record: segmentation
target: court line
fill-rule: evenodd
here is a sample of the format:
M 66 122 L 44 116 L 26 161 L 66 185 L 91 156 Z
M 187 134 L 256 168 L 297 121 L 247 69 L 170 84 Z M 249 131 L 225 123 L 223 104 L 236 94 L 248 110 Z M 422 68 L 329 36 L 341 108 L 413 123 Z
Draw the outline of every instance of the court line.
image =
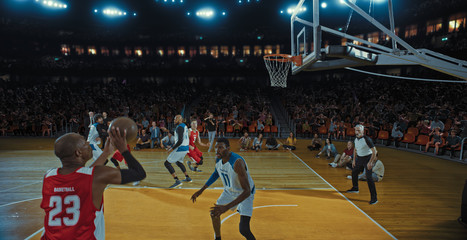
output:
M 37 197 L 39 198 L 35 198 L 23 200 L 14 202 L 12 202 L 2 205 L 0 205 L 0 208 L 3 207 L 16 204 L 19 203 L 30 201 L 40 199 L 42 199 L 42 197 Z
M 344 195 L 328 182 L 321 176 L 315 171 L 299 157 L 294 153 L 293 152 L 289 152 L 293 155 L 299 160 L 309 169 L 319 177 L 326 183 L 331 187 L 352 205 L 356 208 L 368 218 L 378 226 L 385 232 L 394 239 L 396 239 L 396 240 L 398 239 L 394 236 L 382 226 L 378 223 L 366 213 L 357 206 Z
M 35 181 L 35 182 L 22 185 L 6 189 L 2 190 L 0 190 L 0 192 L 4 192 L 14 189 L 30 185 L 36 184 L 41 182 L 43 181 Z
M 26 238 L 25 239 L 25 240 L 29 240 L 30 239 L 37 234 L 44 230 L 44 227 L 42 227 L 42 228 L 35 232 L 31 235 Z
M 112 188 L 119 189 L 119 188 L 124 189 L 171 189 L 167 187 L 159 187 L 139 186 L 130 186 L 118 185 L 114 185 L 110 186 L 110 184 L 108 188 Z M 264 191 L 269 190 L 336 190 L 333 188 L 270 188 L 262 189 L 258 188 L 255 190 L 260 190 Z M 198 190 L 201 188 L 197 187 L 193 187 L 185 188 L 179 187 L 181 188 L 173 188 L 176 189 L 181 189 Z M 210 188 L 208 189 L 218 190 L 222 190 L 225 188 L 223 187 L 213 187 L 215 188 Z
M 272 207 L 298 207 L 298 205 L 263 205 L 265 206 L 261 206 L 253 207 L 253 209 L 261 208 Z M 239 214 L 237 210 L 236 212 L 235 212 L 223 219 L 222 218 L 221 224 L 225 222 L 228 219 L 233 216 L 237 214 Z

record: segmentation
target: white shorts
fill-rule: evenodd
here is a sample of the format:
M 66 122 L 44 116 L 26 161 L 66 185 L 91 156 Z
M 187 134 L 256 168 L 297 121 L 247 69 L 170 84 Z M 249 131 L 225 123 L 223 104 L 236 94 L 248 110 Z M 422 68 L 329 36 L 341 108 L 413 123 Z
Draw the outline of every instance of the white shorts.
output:
M 94 161 L 97 160 L 102 153 L 103 152 L 97 144 L 90 144 L 92 149 L 93 149 L 92 153 L 93 155 L 93 159 Z
M 175 150 L 170 153 L 167 159 L 168 162 L 171 163 L 176 163 L 178 161 L 183 163 L 184 158 L 188 151 L 182 151 L 178 152 Z
M 232 207 L 231 210 L 233 211 L 237 210 L 241 216 L 247 216 L 252 217 L 253 207 L 254 194 L 250 194 L 250 196 L 236 206 Z M 238 195 L 233 195 L 224 191 L 220 196 L 217 201 L 216 205 L 224 205 L 228 204 L 237 198 Z

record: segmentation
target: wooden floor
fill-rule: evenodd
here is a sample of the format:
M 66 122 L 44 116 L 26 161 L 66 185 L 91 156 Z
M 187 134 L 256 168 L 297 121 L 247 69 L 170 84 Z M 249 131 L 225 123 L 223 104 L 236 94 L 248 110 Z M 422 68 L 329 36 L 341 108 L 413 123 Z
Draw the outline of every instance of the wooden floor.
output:
M 290 153 L 284 150 L 240 153 L 247 158 L 257 189 L 301 189 L 308 190 L 327 189 L 340 191 L 347 198 L 396 238 L 401 239 L 467 239 L 467 230 L 455 221 L 460 216 L 461 194 L 467 175 L 467 165 L 430 156 L 381 147 L 377 146 L 380 158 L 385 165 L 386 173 L 383 181 L 376 184 L 379 201 L 376 205 L 368 205 L 369 197 L 368 189 L 365 182 L 360 182 L 360 194 L 348 194 L 343 192 L 351 187 L 351 181 L 345 178 L 351 173 L 349 170 L 332 168 L 327 165 L 328 161 L 322 158 L 318 159 L 314 158 L 317 152 L 311 152 L 306 149 L 308 141 L 299 140 L 297 150 Z M 43 214 L 39 206 L 41 194 L 41 179 L 46 170 L 52 167 L 60 166 L 59 160 L 54 157 L 52 149 L 54 139 L 46 138 L 0 138 L 0 239 L 23 239 L 32 235 L 42 227 Z M 143 164 L 148 173 L 148 178 L 142 182 L 141 187 L 165 188 L 174 182 L 162 164 L 167 154 L 160 150 L 143 150 L 134 153 Z M 211 174 L 213 164 L 207 164 L 201 168 L 203 173 L 190 174 L 194 181 L 181 187 L 188 189 L 200 188 Z M 346 235 L 346 228 L 353 227 L 351 222 L 342 223 L 337 218 L 334 225 L 342 231 L 335 236 Z M 214 153 L 205 153 L 205 161 L 214 161 Z M 344 142 L 335 142 L 339 151 L 344 149 Z M 238 153 L 238 148 L 233 140 L 232 149 Z M 213 187 L 219 187 L 221 183 L 216 183 Z M 207 149 L 201 148 L 203 152 Z

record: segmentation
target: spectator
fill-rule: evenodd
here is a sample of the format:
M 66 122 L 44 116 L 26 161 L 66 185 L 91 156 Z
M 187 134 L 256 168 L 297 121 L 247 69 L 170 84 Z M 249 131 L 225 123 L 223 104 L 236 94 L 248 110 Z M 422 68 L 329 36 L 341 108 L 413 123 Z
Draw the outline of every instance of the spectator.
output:
M 205 125 L 208 132 L 209 142 L 210 145 L 209 146 L 208 152 L 210 152 L 213 147 L 214 141 L 216 134 L 216 130 L 217 126 L 216 123 L 216 119 L 214 119 L 214 116 L 211 112 L 208 117 L 204 119 L 206 124 L 207 125 Z
M 400 144 L 401 139 L 402 141 L 403 135 L 400 125 L 400 121 L 399 123 L 398 121 L 393 124 L 393 130 L 392 128 L 391 136 L 388 140 L 386 146 L 390 146 L 391 145 L 391 141 L 394 140 L 395 144 L 396 149 L 397 148 L 401 145 Z
M 244 136 L 239 139 L 240 151 L 246 151 L 250 148 L 249 147 L 251 141 L 251 138 L 249 137 L 247 132 L 244 132 Z
M 337 130 L 338 128 L 335 123 L 334 120 L 331 119 L 331 122 L 329 127 L 328 136 L 329 139 L 333 137 L 335 138 L 333 139 L 337 139 Z
M 280 142 L 279 144 L 272 134 L 266 141 L 266 145 L 265 145 L 268 149 L 269 150 L 278 150 L 279 146 L 280 148 Z
M 427 120 L 420 120 L 422 121 L 418 121 L 416 128 L 417 127 L 419 131 L 419 134 L 424 135 L 429 135 L 430 133 L 431 132 L 428 124 L 430 122 Z
M 372 172 L 372 176 L 373 182 L 378 182 L 382 181 L 384 175 L 385 169 L 383 164 L 381 160 L 378 159 L 373 167 Z M 358 180 L 362 181 L 366 181 L 366 169 L 364 169 L 362 173 L 358 176 Z M 349 179 L 353 178 L 349 175 L 349 176 L 346 177 Z
M 143 149 L 150 148 L 151 140 L 149 135 L 147 134 L 146 133 L 146 129 L 142 129 L 141 134 L 137 140 L 136 143 L 136 147 L 134 147 L 135 150 L 139 150 Z
M 293 133 L 294 132 L 290 132 L 289 136 L 286 141 L 286 144 L 283 145 L 284 149 L 289 150 L 296 150 L 296 147 L 295 146 L 297 141 Z
M 161 135 L 161 131 L 159 127 L 157 126 L 155 121 L 152 121 L 152 126 L 150 127 L 151 141 L 151 149 L 153 149 L 155 147 L 159 146 L 159 143 Z
M 222 116 L 223 115 L 219 115 L 217 120 L 218 132 L 218 136 L 220 137 L 224 137 L 225 139 L 225 125 L 226 121 L 225 120 Z
M 253 139 L 252 150 L 259 151 L 262 149 L 263 137 L 263 136 L 260 132 L 257 137 L 255 137 L 254 141 Z
M 454 158 L 455 149 L 460 146 L 462 140 L 457 134 L 456 130 L 451 130 L 451 134 L 446 138 L 446 143 L 441 149 L 441 155 L 444 155 L 446 149 L 448 149 L 451 151 L 450 158 Z
M 427 152 L 431 144 L 435 146 L 435 154 L 438 155 L 439 146 L 442 142 L 441 136 L 442 138 L 443 133 L 440 133 L 440 129 L 441 128 L 437 127 L 433 129 L 429 135 L 429 136 L 433 136 L 431 140 L 431 141 L 426 144 L 425 153 Z
M 333 144 L 331 139 L 327 137 L 325 145 L 322 149 L 316 156 L 316 158 L 319 158 L 322 153 L 325 153 L 327 155 L 327 159 L 330 159 L 331 157 L 335 157 L 338 153 L 336 148 L 334 144 Z
M 308 120 L 304 120 L 306 121 L 302 124 L 302 132 L 304 137 L 309 137 L 311 133 L 311 128 L 308 122 Z
M 338 126 L 337 138 L 335 139 L 339 139 L 339 136 L 342 136 L 343 141 L 344 140 L 346 136 L 346 129 L 344 123 L 344 121 L 341 121 Z
M 315 133 L 313 139 L 311 141 L 311 145 L 308 146 L 308 148 L 310 151 L 315 150 L 320 150 L 322 145 L 322 141 L 321 138 L 319 138 L 318 134 Z
M 167 136 L 163 137 L 160 144 L 161 148 L 165 148 L 167 150 L 172 147 L 175 143 L 175 137 L 173 136 L 173 132 L 169 131 Z
M 258 121 L 257 130 L 257 132 L 262 134 L 263 132 L 264 134 L 264 126 L 262 121 Z
M 444 130 L 444 123 L 439 120 L 439 116 L 436 116 L 432 122 L 431 121 L 430 129 L 432 129 L 439 128 L 440 132 L 443 132 Z
M 354 148 L 353 143 L 352 141 L 348 141 L 347 144 L 347 148 L 344 150 L 342 154 L 337 154 L 334 161 L 328 164 L 330 165 L 330 166 L 334 168 L 339 167 L 343 167 L 345 166 L 352 161 L 353 157 Z

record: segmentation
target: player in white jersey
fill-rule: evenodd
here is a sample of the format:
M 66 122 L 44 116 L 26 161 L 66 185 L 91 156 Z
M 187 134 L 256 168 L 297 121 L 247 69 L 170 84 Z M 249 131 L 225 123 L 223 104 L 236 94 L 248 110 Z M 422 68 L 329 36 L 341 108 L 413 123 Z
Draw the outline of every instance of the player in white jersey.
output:
M 91 148 L 92 148 L 93 160 L 96 161 L 102 153 L 102 151 L 98 145 L 101 143 L 101 139 L 99 137 L 99 133 L 97 127 L 99 123 L 101 124 L 103 123 L 103 119 L 102 115 L 98 114 L 97 113 L 94 117 L 94 124 L 91 125 L 88 136 L 87 140 L 90 144 Z
M 183 163 L 184 157 L 188 153 L 189 149 L 189 140 L 188 129 L 186 125 L 182 123 L 183 119 L 181 115 L 175 115 L 174 122 L 177 126 L 174 132 L 174 134 L 176 141 L 175 145 L 173 147 L 169 147 L 167 151 L 169 152 L 172 151 L 169 155 L 167 159 L 164 163 L 165 166 L 168 170 L 175 180 L 175 183 L 169 188 L 173 188 L 182 185 L 182 182 L 178 178 L 175 173 L 173 166 L 172 168 L 172 163 L 176 163 L 185 175 L 186 178 L 182 181 L 188 182 L 192 182 L 192 179 L 188 175 L 185 167 Z
M 248 240 L 254 240 L 255 238 L 250 229 L 250 224 L 253 208 L 253 203 L 255 191 L 255 185 L 249 173 L 248 167 L 243 157 L 230 151 L 230 145 L 228 140 L 224 138 L 218 138 L 216 146 L 216 158 L 215 171 L 203 187 L 192 195 L 191 199 L 194 203 L 196 200 L 203 192 L 207 188 L 217 180 L 221 175 L 221 179 L 224 186 L 224 191 L 218 199 L 215 205 L 211 209 L 211 217 L 213 226 L 215 233 L 215 239 L 220 240 L 221 238 L 220 228 L 221 224 L 220 215 L 224 213 L 229 209 L 233 210 L 237 209 L 241 217 L 239 229 L 241 234 Z

